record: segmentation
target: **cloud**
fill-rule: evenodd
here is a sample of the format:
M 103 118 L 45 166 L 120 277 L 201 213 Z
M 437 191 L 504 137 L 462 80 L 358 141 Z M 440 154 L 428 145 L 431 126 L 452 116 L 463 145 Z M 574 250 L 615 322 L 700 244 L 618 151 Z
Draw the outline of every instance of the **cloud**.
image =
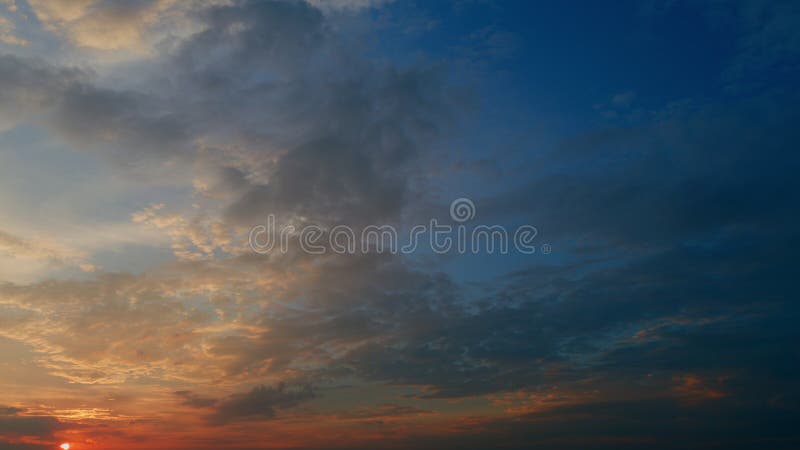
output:
M 64 245 L 46 238 L 26 239 L 0 230 L 0 265 L 4 270 L 3 281 L 15 281 L 29 279 L 32 275 L 44 273 L 52 273 L 53 269 L 63 269 L 81 272 L 93 272 L 98 268 L 89 261 L 87 253 Z
M 52 107 L 67 87 L 83 76 L 81 72 L 75 69 L 55 68 L 40 60 L 22 58 L 6 54 L 0 56 L 0 83 L 3 87 L 0 97 L 0 130 L 5 130 L 15 125 L 32 113 L 40 112 L 48 107 Z
M 156 59 L 157 64 L 171 72 L 170 77 L 150 80 L 148 91 L 100 86 L 92 75 L 73 70 L 51 67 L 35 61 L 6 55 L 12 67 L 19 67 L 2 81 L 7 88 L 24 96 L 13 100 L 44 116 L 44 124 L 77 148 L 89 148 L 142 176 L 173 171 L 195 161 L 197 191 L 226 204 L 226 220 L 250 226 L 268 212 L 325 221 L 348 219 L 357 223 L 399 216 L 412 193 L 411 175 L 419 162 L 420 147 L 432 141 L 446 126 L 456 104 L 443 84 L 443 74 L 435 67 L 413 66 L 401 69 L 371 61 L 352 49 L 355 43 L 337 32 L 321 12 L 305 2 L 268 1 L 240 2 L 202 8 L 194 15 L 201 31 L 186 37 Z M 79 12 L 59 8 L 56 16 L 69 20 Z M 38 79 L 12 75 L 17 72 L 32 72 Z
M 51 447 L 39 444 L 14 443 L 0 441 L 0 449 L 5 450 L 43 450 Z
M 173 394 L 182 399 L 181 403 L 186 406 L 197 408 L 202 408 L 211 407 L 218 403 L 218 402 L 215 398 L 205 397 L 198 395 L 191 391 L 185 390 L 173 392 L 175 393 Z
M 209 418 L 212 423 L 218 425 L 223 425 L 233 420 L 246 419 L 271 419 L 275 417 L 278 410 L 290 408 L 310 399 L 315 396 L 313 390 L 307 386 L 298 388 L 290 387 L 285 384 L 279 384 L 275 386 L 258 386 L 246 393 L 232 395 L 226 399 L 221 401 L 215 406 L 215 410 Z
M 0 230 L 0 252 L 3 252 L 13 257 L 38 259 L 61 263 L 80 259 L 82 255 L 79 253 L 62 247 L 54 243 L 27 240 Z
M 27 343 L 40 353 L 39 365 L 50 373 L 77 383 L 115 383 L 139 376 L 167 376 L 181 374 L 188 376 L 195 370 L 200 370 L 208 376 L 213 376 L 208 367 L 202 369 L 191 362 L 199 355 L 201 341 L 194 331 L 210 322 L 211 316 L 195 307 L 182 304 L 170 291 L 175 280 L 141 278 L 129 275 L 103 274 L 96 279 L 83 281 L 45 281 L 28 285 L 0 284 L 1 295 L 0 308 L 3 313 L 3 336 Z M 175 363 L 172 369 L 162 363 L 167 361 Z M 151 368 L 142 372 L 142 364 Z
M 133 214 L 131 219 L 137 223 L 145 223 L 165 232 L 171 237 L 173 253 L 177 258 L 184 260 L 192 260 L 213 259 L 219 254 L 227 256 L 246 253 L 250 251 L 245 233 L 239 232 L 228 226 L 221 220 L 205 216 L 198 216 L 188 219 L 179 214 L 163 212 L 165 204 L 155 204 Z
M 207 123 L 205 139 L 211 143 L 230 138 L 265 156 L 255 165 L 225 169 L 228 182 L 230 196 L 227 219 L 242 224 L 260 220 L 266 212 L 310 217 L 322 221 L 337 219 L 363 221 L 398 215 L 410 190 L 406 172 L 414 168 L 419 146 L 428 141 L 445 125 L 450 108 L 447 93 L 435 68 L 415 67 L 402 70 L 368 61 L 347 46 L 358 45 L 338 34 L 319 11 L 301 2 L 240 2 L 210 9 L 201 15 L 208 28 L 182 43 L 172 62 L 188 95 L 182 96 L 195 102 L 187 111 L 216 111 L 214 116 L 228 119 L 223 125 L 210 117 L 196 117 L 198 122 Z M 215 195 L 225 195 L 218 188 Z M 209 172 L 208 161 L 203 170 Z
M 0 409 L 0 437 L 7 439 L 14 439 L 24 437 L 47 438 L 53 438 L 53 433 L 64 428 L 64 426 L 59 420 L 54 417 L 46 416 L 24 415 L 24 409 L 2 406 Z M 0 441 L 0 446 L 5 445 L 15 445 L 13 444 L 7 444 Z
M 172 0 L 149 0 L 138 2 L 132 2 L 108 0 L 93 0 L 70 2 L 64 2 L 45 0 L 31 0 L 29 4 L 37 19 L 48 29 L 69 39 L 74 45 L 95 50 L 110 51 L 129 51 L 137 53 L 144 53 L 150 51 L 150 46 L 154 44 L 151 37 L 158 32 L 165 22 L 174 27 L 173 32 L 178 31 L 174 28 L 186 14 L 179 6 L 183 3 Z
M 393 2 L 395 0 L 313 0 L 309 0 L 309 3 L 320 9 L 329 11 L 344 10 L 357 11 L 365 9 L 376 8 L 380 7 Z
M 134 92 L 122 92 L 94 87 L 88 84 L 74 84 L 62 94 L 49 123 L 56 131 L 76 144 L 93 148 L 112 159 L 133 167 L 152 158 L 159 162 L 179 159 L 185 152 L 185 127 L 181 120 L 169 111 L 162 111 L 159 107 L 160 102 L 151 97 Z
M 186 152 L 186 138 L 185 125 L 172 113 L 161 108 L 162 102 L 151 96 L 131 91 L 118 91 L 95 86 L 90 73 L 71 68 L 54 67 L 39 60 L 8 55 L 0 55 L 3 62 L 0 72 L 0 83 L 4 87 L 0 107 L 0 125 L 11 128 L 27 117 L 44 124 L 48 128 L 69 141 L 77 148 L 90 148 L 134 172 L 145 163 L 154 159 L 160 164 L 165 161 L 180 159 Z M 11 111 L 2 108 L 14 105 Z
M 372 407 L 364 407 L 356 410 L 338 414 L 337 417 L 345 420 L 372 421 L 385 421 L 408 417 L 414 417 L 435 414 L 431 411 L 412 406 L 392 404 L 383 404 Z
M 63 2 L 47 0 L 30 0 L 29 4 L 38 21 L 48 30 L 67 39 L 75 46 L 85 49 L 109 52 L 128 52 L 134 55 L 145 55 L 154 53 L 163 42 L 178 36 L 191 34 L 197 27 L 193 20 L 193 11 L 204 10 L 219 5 L 223 7 L 242 2 L 230 2 L 219 0 L 208 0 L 185 2 L 173 0 L 148 0 L 136 2 L 109 0 L 91 0 L 72 2 Z M 355 12 L 363 9 L 374 8 L 390 2 L 390 0 L 329 0 L 308 2 L 316 9 L 328 12 L 345 11 Z M 293 8 L 292 4 L 305 5 L 305 0 L 286 0 L 273 3 L 279 7 Z M 22 43 L 9 32 L 1 34 L 10 43 Z
M 22 37 L 18 36 L 15 23 L 4 15 L 0 15 L 0 43 L 17 46 L 26 46 L 30 44 L 30 42 Z

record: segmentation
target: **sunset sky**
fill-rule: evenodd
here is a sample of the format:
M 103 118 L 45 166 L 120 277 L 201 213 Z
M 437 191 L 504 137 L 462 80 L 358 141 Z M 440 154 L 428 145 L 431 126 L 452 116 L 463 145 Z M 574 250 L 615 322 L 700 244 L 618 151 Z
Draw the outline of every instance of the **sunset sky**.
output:
M 80 450 L 343 449 L 560 449 L 800 449 L 800 313 L 796 289 L 800 243 L 800 1 L 787 1 L 213 0 L 0 0 L 0 450 Z M 513 233 L 535 229 L 529 248 L 440 250 L 425 237 L 413 251 L 386 251 L 359 234 L 359 251 L 308 250 L 301 229 L 313 227 L 327 240 L 337 228 L 393 227 L 403 244 L 417 226 L 432 222 L 471 233 L 480 225 Z M 284 245 L 261 251 L 253 246 L 253 232 L 271 227 L 287 232 Z

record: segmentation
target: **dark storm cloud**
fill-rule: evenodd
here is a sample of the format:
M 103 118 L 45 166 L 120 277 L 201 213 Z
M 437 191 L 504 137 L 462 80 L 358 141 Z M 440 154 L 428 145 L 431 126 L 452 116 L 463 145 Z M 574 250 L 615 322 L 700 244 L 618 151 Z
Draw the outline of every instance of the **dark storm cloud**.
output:
M 288 366 L 299 355 L 315 355 L 327 361 L 317 375 L 321 379 L 349 374 L 368 380 L 426 387 L 426 397 L 457 397 L 489 394 L 551 385 L 589 382 L 599 389 L 616 380 L 636 382 L 654 374 L 696 372 L 733 377 L 743 386 L 737 393 L 743 402 L 757 401 L 757 397 L 793 400 L 796 396 L 790 375 L 797 367 L 797 353 L 782 354 L 779 343 L 797 339 L 793 324 L 798 318 L 797 308 L 785 294 L 791 291 L 792 250 L 798 242 L 784 231 L 756 237 L 747 231 L 708 243 L 681 242 L 619 261 L 600 260 L 518 272 L 491 284 L 492 295 L 466 303 L 458 286 L 442 274 L 419 271 L 394 257 L 370 255 L 335 259 L 319 267 L 319 272 L 287 297 L 306 299 L 295 309 L 273 311 L 261 323 L 271 330 L 258 342 L 217 342 L 213 349 L 237 355 L 237 372 L 268 358 L 274 371 Z M 352 349 L 334 358 L 325 350 L 338 345 Z M 754 393 L 755 397 L 740 397 L 746 392 Z
M 715 296 L 734 294 L 730 289 L 711 286 L 708 293 L 697 292 L 692 283 L 705 280 L 699 276 L 676 282 L 682 271 L 666 272 L 663 277 L 653 276 L 645 262 L 568 281 L 558 279 L 572 274 L 534 271 L 517 279 L 478 311 L 446 316 L 433 310 L 424 315 L 403 315 L 398 328 L 408 334 L 384 333 L 379 340 L 347 354 L 346 361 L 361 377 L 394 383 L 429 386 L 433 397 L 453 397 L 484 394 L 552 383 L 576 381 L 584 377 L 637 378 L 658 370 L 723 370 L 733 367 L 747 368 L 750 356 L 756 361 L 765 356 L 763 346 L 744 345 L 748 340 L 760 336 L 765 322 L 747 315 L 763 313 L 752 298 L 732 298 L 717 302 Z M 771 324 L 772 343 L 794 336 L 787 319 Z M 661 320 L 668 322 L 645 343 L 635 341 L 635 335 Z M 721 314 L 738 300 L 741 318 L 724 317 L 721 324 L 704 322 Z M 703 335 L 719 342 L 719 351 L 712 357 L 703 358 Z M 560 283 L 575 288 L 568 293 L 550 294 Z M 380 311 L 372 311 L 371 318 L 380 324 Z M 759 294 L 755 292 L 741 293 L 741 297 Z M 556 366 L 558 371 L 547 375 Z
M 180 398 L 183 405 L 200 409 L 208 409 L 212 411 L 207 417 L 210 424 L 217 425 L 224 425 L 233 421 L 246 420 L 262 420 L 275 418 L 280 410 L 290 408 L 312 399 L 316 396 L 310 385 L 289 385 L 285 383 L 280 383 L 274 386 L 259 385 L 247 392 L 234 394 L 224 399 L 216 399 L 203 396 L 187 390 L 174 392 L 175 396 Z
M 49 416 L 43 416 L 23 415 L 24 409 L 13 407 L 6 407 L 0 406 L 0 439 L 5 438 L 35 437 L 40 438 L 48 438 L 52 437 L 54 432 L 65 427 L 57 418 Z M 14 444 L 5 444 L 0 441 L 0 449 L 4 445 L 16 445 Z
M 392 217 L 405 205 L 409 189 L 408 175 L 418 155 L 420 144 L 436 134 L 446 122 L 451 107 L 437 71 L 422 67 L 412 67 L 402 70 L 365 60 L 349 48 L 359 46 L 332 31 L 319 11 L 301 2 L 238 2 L 231 6 L 210 9 L 203 16 L 209 28 L 185 42 L 173 61 L 183 83 L 196 92 L 203 92 L 197 101 L 203 106 L 192 110 L 215 111 L 215 117 L 232 122 L 211 125 L 222 132 L 254 139 L 279 157 L 269 171 L 269 182 L 255 182 L 228 209 L 230 219 L 251 223 L 269 212 L 296 214 L 326 220 L 336 219 L 357 222 Z
M 354 349 L 329 360 L 320 376 L 349 373 L 365 379 L 395 384 L 427 386 L 429 397 L 454 397 L 487 394 L 594 377 L 599 385 L 614 379 L 640 379 L 652 372 L 697 371 L 734 375 L 755 391 L 774 398 L 793 393 L 787 375 L 798 364 L 794 353 L 781 357 L 778 343 L 797 338 L 792 326 L 799 313 L 786 294 L 791 291 L 792 253 L 798 242 L 789 223 L 761 236 L 748 228 L 710 242 L 679 241 L 618 260 L 583 261 L 550 268 L 540 267 L 516 273 L 491 283 L 489 296 L 466 302 L 460 287 L 444 275 L 418 270 L 395 257 L 371 255 L 336 258 L 318 267 L 320 272 L 286 297 L 305 299 L 298 309 L 273 311 L 263 322 L 270 330 L 260 343 L 231 343 L 224 347 L 239 357 L 236 367 L 245 368 L 269 356 L 273 369 L 285 368 L 299 354 L 327 355 L 326 345 L 350 346 Z M 771 376 L 773 384 L 760 385 Z
M 38 444 L 14 443 L 0 441 L 0 450 L 42 450 L 52 448 L 49 446 Z
M 556 385 L 594 390 L 610 396 L 616 383 L 647 384 L 640 401 L 601 405 L 589 399 L 574 404 L 551 434 L 564 436 L 574 426 L 599 448 L 617 446 L 624 435 L 642 439 L 630 444 L 634 448 L 656 440 L 672 442 L 677 448 L 712 448 L 717 441 L 745 448 L 762 437 L 782 440 L 790 434 L 786 425 L 798 412 L 798 390 L 794 379 L 800 359 L 789 343 L 798 340 L 796 325 L 800 312 L 793 297 L 794 254 L 798 246 L 796 203 L 798 159 L 789 143 L 797 142 L 795 96 L 771 94 L 734 103 L 660 115 L 634 129 L 598 133 L 564 143 L 552 164 L 562 170 L 490 205 L 492 212 L 537 218 L 557 238 L 582 238 L 582 252 L 558 267 L 541 267 L 518 272 L 491 284 L 492 295 L 468 303 L 447 277 L 418 271 L 391 258 L 352 258 L 324 269 L 301 297 L 313 302 L 314 308 L 270 317 L 266 322 L 281 337 L 303 336 L 307 352 L 323 343 L 361 344 L 331 361 L 320 375 L 351 374 L 367 380 L 426 387 L 427 397 L 456 397 L 545 388 Z M 700 402 L 686 399 L 670 385 L 682 374 L 726 380 L 720 394 Z M 700 435 L 721 408 L 747 444 L 724 438 L 724 427 L 712 428 L 707 438 Z M 523 431 L 531 417 L 501 426 L 518 427 L 520 442 L 536 442 L 536 437 Z M 696 428 L 661 418 L 663 413 L 695 417 Z M 265 339 L 264 354 L 280 354 L 281 342 Z M 512 433 L 506 428 L 491 439 Z M 617 444 L 597 444 L 606 437 Z M 779 418 L 772 426 L 764 417 Z M 669 440 L 671 431 L 682 435 Z
M 315 394 L 309 386 L 298 387 L 290 386 L 282 383 L 275 386 L 257 386 L 247 393 L 235 394 L 219 402 L 214 408 L 214 412 L 209 416 L 209 420 L 216 425 L 222 425 L 235 420 L 258 419 L 273 419 L 279 410 L 290 408 L 313 398 Z
M 186 406 L 197 408 L 201 408 L 210 407 L 216 404 L 217 400 L 213 398 L 201 396 L 191 391 L 185 390 L 173 392 L 173 394 L 182 399 L 181 403 Z
M 401 314 L 411 320 L 396 327 L 405 333 L 388 334 L 349 353 L 343 360 L 361 377 L 395 384 L 427 386 L 431 397 L 457 397 L 560 385 L 572 389 L 593 389 L 612 397 L 615 383 L 627 383 L 640 400 L 599 402 L 587 399 L 570 406 L 496 423 L 469 441 L 436 441 L 431 448 L 456 444 L 483 448 L 500 439 L 549 448 L 577 445 L 583 448 L 718 448 L 751 448 L 767 440 L 780 448 L 793 448 L 796 441 L 789 424 L 797 419 L 800 407 L 796 378 L 800 357 L 790 344 L 799 338 L 796 326 L 800 313 L 793 294 L 798 218 L 796 212 L 798 159 L 790 144 L 797 141 L 795 95 L 781 93 L 659 118 L 637 129 L 598 133 L 564 144 L 553 166 L 562 169 L 489 206 L 496 213 L 519 214 L 533 218 L 555 237 L 582 238 L 589 260 L 519 272 L 492 286 L 496 293 L 454 315 L 432 309 L 424 317 Z M 723 392 L 699 402 L 684 399 L 668 385 L 681 372 L 726 380 Z M 370 319 L 380 323 L 382 310 L 371 310 Z M 375 273 L 366 273 L 364 279 L 379 280 Z
M 585 449 L 751 449 L 765 447 L 786 450 L 796 448 L 798 441 L 791 428 L 798 415 L 765 407 L 748 405 L 744 408 L 734 400 L 723 400 L 718 403 L 699 405 L 689 409 L 672 399 L 642 399 L 609 401 L 563 406 L 509 419 L 467 422 L 452 436 L 416 439 L 413 445 L 416 449 L 457 448 L 477 449 L 495 448 L 498 442 L 504 442 L 503 448 L 514 449 L 539 448 L 548 450 L 578 448 Z

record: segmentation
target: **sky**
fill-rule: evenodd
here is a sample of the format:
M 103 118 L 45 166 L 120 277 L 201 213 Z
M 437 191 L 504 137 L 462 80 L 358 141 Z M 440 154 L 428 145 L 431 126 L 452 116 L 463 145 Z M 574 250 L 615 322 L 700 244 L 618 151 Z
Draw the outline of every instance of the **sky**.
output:
M 0 450 L 54 450 L 66 442 L 74 450 L 349 449 L 794 449 L 800 447 L 799 311 L 796 294 L 800 191 L 800 3 L 791 0 L 562 2 L 463 0 L 0 0 Z M 411 249 L 392 247 L 391 235 L 363 233 L 367 229 L 392 231 L 402 246 L 420 225 L 424 231 Z M 446 229 L 446 248 L 432 238 L 435 227 Z

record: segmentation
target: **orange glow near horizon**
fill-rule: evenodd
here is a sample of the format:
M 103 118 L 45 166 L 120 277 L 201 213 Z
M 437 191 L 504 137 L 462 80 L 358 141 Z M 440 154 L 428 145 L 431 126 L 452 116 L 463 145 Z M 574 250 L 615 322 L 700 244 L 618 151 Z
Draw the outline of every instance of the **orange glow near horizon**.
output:
M 64 443 L 60 445 L 60 448 L 64 450 L 69 450 L 70 448 L 70 444 L 68 443 Z

